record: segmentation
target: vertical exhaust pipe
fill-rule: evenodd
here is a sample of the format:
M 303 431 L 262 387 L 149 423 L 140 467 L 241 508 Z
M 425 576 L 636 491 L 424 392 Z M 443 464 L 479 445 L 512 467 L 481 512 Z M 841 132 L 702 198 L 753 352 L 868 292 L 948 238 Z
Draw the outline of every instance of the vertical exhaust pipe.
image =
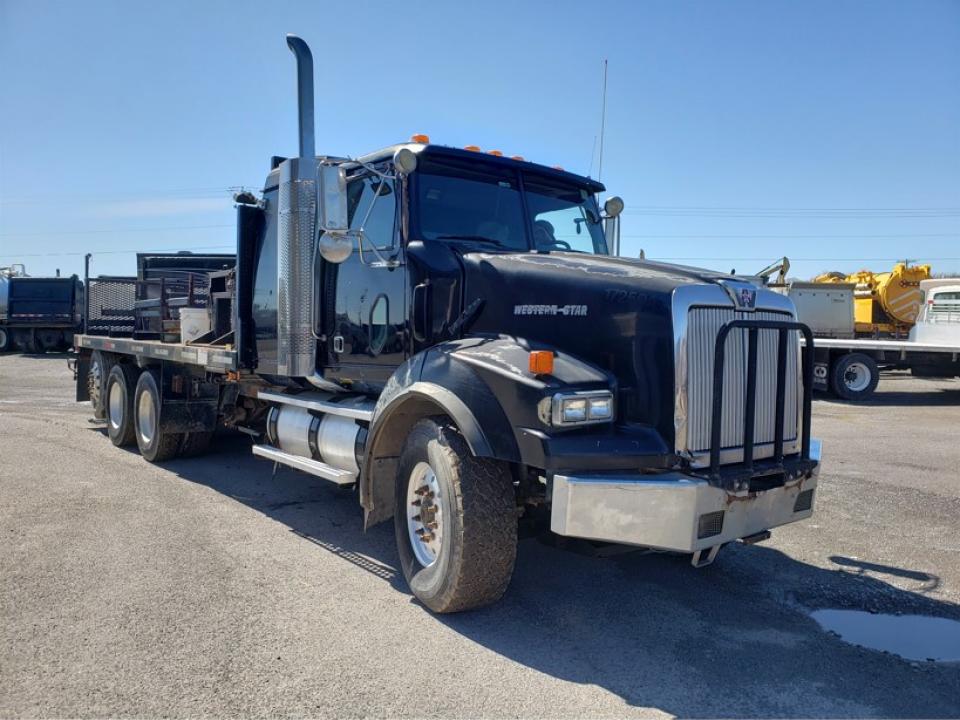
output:
M 287 43 L 296 58 L 299 132 L 299 157 L 286 160 L 279 167 L 277 258 L 277 364 L 278 374 L 300 378 L 313 376 L 316 371 L 316 341 L 313 335 L 313 259 L 317 228 L 317 165 L 314 140 L 314 99 L 312 54 L 306 43 L 297 36 L 287 35 Z
M 296 58 L 297 68 L 297 89 L 299 132 L 299 159 L 308 158 L 313 159 L 315 155 L 315 135 L 313 63 L 312 54 L 307 44 L 299 37 L 289 33 L 286 37 L 288 46 Z

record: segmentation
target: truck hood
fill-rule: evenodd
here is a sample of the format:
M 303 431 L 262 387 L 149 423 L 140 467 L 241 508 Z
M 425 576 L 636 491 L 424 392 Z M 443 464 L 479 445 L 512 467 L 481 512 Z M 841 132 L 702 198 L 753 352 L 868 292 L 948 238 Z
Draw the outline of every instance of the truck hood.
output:
M 462 255 L 465 270 L 464 299 L 465 308 L 479 298 L 485 304 L 470 332 L 510 334 L 543 343 L 572 354 L 614 374 L 618 384 L 618 421 L 625 423 L 640 423 L 656 427 L 666 439 L 673 439 L 674 385 L 673 330 L 671 301 L 673 290 L 682 285 L 710 283 L 728 276 L 697 269 L 645 261 L 571 253 L 519 253 L 501 254 L 475 252 Z

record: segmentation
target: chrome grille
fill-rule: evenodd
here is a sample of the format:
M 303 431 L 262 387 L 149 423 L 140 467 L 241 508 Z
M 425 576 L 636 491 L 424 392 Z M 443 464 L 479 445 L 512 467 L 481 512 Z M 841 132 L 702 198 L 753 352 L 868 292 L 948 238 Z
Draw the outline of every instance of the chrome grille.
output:
M 789 314 L 765 311 L 743 312 L 730 308 L 695 307 L 689 310 L 686 342 L 687 450 L 695 455 L 710 451 L 713 392 L 715 341 L 721 326 L 735 319 L 778 320 L 791 319 Z M 721 448 L 725 450 L 742 448 L 744 440 L 748 331 L 744 329 L 732 329 L 726 340 L 724 367 Z M 777 341 L 777 330 L 758 330 L 756 409 L 754 428 L 755 458 L 771 457 L 775 428 Z M 794 451 L 798 438 L 800 379 L 798 368 L 799 347 L 796 331 L 788 334 L 784 428 L 785 452 Z M 726 453 L 723 462 L 736 462 L 743 458 Z

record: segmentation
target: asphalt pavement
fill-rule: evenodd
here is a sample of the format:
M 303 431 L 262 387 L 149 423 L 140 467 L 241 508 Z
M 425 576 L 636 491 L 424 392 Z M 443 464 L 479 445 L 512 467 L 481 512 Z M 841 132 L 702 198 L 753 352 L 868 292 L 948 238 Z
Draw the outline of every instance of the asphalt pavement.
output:
M 916 380 L 905 374 L 885 375 L 874 402 L 858 405 L 816 399 L 812 429 L 824 442 L 824 462 L 815 514 L 810 520 L 779 529 L 762 545 L 726 547 L 711 567 L 695 571 L 683 557 L 634 553 L 602 558 L 561 550 L 534 539 L 521 542 L 514 580 L 503 601 L 491 608 L 453 616 L 433 617 L 412 598 L 398 569 L 391 524 L 364 533 L 355 495 L 319 480 L 253 457 L 244 436 L 219 436 L 209 456 L 151 466 L 134 451 L 114 448 L 84 403 L 75 403 L 65 355 L 0 356 L 0 717 L 206 716 L 577 717 L 960 717 L 960 664 L 913 661 L 847 643 L 820 628 L 809 612 L 829 607 L 960 619 L 960 381 Z

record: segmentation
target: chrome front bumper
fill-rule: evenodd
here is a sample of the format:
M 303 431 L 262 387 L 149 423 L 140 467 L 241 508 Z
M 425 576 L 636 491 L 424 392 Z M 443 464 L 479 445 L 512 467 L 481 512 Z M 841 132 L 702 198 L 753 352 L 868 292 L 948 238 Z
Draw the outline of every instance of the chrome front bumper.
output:
M 754 493 L 731 493 L 710 485 L 707 481 L 675 472 L 652 475 L 633 474 L 582 476 L 557 475 L 553 479 L 551 522 L 551 531 L 561 535 L 682 552 L 694 552 L 753 535 L 778 526 L 804 519 L 812 515 L 820 466 L 821 442 L 811 439 L 810 457 L 818 463 L 809 477 L 791 481 L 781 487 Z M 801 499 L 800 493 L 814 491 Z

